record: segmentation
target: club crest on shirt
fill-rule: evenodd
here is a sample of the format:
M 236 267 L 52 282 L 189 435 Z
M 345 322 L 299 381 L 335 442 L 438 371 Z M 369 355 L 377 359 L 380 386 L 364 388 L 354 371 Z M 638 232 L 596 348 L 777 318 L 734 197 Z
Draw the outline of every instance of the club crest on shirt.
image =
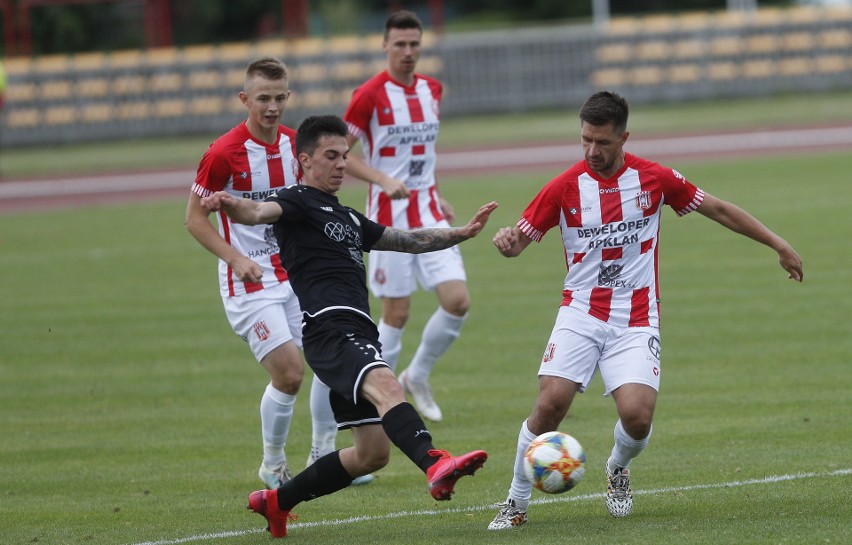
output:
M 647 210 L 651 208 L 652 204 L 651 191 L 642 191 L 638 193 L 635 201 L 637 208 L 641 210 Z
M 294 178 L 299 179 L 299 164 L 298 159 L 294 157 L 294 158 L 291 159 L 291 168 Z

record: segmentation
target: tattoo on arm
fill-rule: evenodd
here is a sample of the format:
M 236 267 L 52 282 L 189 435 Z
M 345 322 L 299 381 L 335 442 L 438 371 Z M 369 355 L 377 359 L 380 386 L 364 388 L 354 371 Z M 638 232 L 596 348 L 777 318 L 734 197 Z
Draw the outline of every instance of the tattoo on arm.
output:
M 467 239 L 459 233 L 459 229 L 451 228 L 430 228 L 411 230 L 405 230 L 388 227 L 373 247 L 376 250 L 394 251 L 417 254 L 445 249 L 455 245 Z

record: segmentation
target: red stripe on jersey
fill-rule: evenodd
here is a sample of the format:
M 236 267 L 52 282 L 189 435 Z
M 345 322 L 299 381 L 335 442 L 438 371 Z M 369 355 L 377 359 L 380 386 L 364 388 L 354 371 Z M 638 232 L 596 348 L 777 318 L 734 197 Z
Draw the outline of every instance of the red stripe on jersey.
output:
M 561 307 L 562 306 L 570 306 L 571 303 L 573 299 L 573 292 L 570 290 L 563 290 L 563 299 Z
M 419 210 L 419 194 L 418 190 L 412 190 L 409 197 L 409 201 L 406 210 L 408 225 L 409 228 L 419 228 L 423 226 L 422 219 Z
M 392 214 L 392 205 L 391 200 L 384 192 L 380 192 L 378 198 L 378 209 L 376 217 L 379 224 L 387 226 L 393 225 Z
M 410 118 L 412 123 L 419 123 L 425 120 L 419 98 L 419 96 L 415 95 L 407 95 L 406 100 L 408 105 Z
M 276 253 L 271 256 L 270 260 L 274 270 L 276 278 L 281 282 L 288 280 L 288 275 L 281 262 L 280 255 L 279 253 Z
M 232 166 L 233 172 L 229 173 L 229 176 L 233 176 L 233 186 L 235 190 L 242 191 L 251 191 L 252 187 L 252 183 L 251 169 L 249 165 L 248 157 L 249 153 L 244 144 L 239 153 L 234 154 L 232 158 L 233 164 Z
M 429 204 L 431 212 L 435 221 L 439 221 L 445 218 L 438 205 L 437 192 L 437 186 L 433 186 L 429 188 L 429 198 L 430 196 Z
M 283 187 L 285 184 L 285 180 L 283 158 L 280 152 L 277 148 L 267 148 L 267 166 L 269 177 L 270 188 L 279 187 Z
M 601 212 L 601 219 L 604 224 L 622 221 L 623 219 L 621 196 L 620 191 L 612 191 L 613 188 L 604 187 L 610 184 L 599 183 Z
M 563 193 L 561 205 L 567 226 L 572 227 L 582 227 L 582 215 L 580 201 L 579 185 L 576 183 L 567 184 Z
M 649 287 L 644 287 L 633 291 L 631 299 L 631 309 L 628 327 L 634 327 L 649 326 Z
M 608 288 L 594 287 L 591 293 L 589 314 L 594 317 L 602 321 L 607 322 L 609 318 L 610 314 L 612 293 L 612 289 Z
M 614 248 L 604 248 L 602 251 L 602 260 L 607 261 L 616 260 L 622 258 L 623 251 L 623 247 L 616 247 Z
M 394 147 L 384 147 L 379 149 L 379 155 L 382 157 L 393 157 L 396 155 L 396 151 Z
M 640 251 L 641 254 L 648 253 L 646 252 L 650 251 L 653 246 L 654 238 L 641 242 Z
M 243 283 L 246 293 L 253 293 L 259 291 L 263 289 L 263 284 L 261 283 L 245 282 Z
M 218 219 L 219 223 L 222 227 L 223 237 L 230 247 L 231 241 L 230 225 L 228 222 L 228 217 L 225 212 L 220 210 Z M 235 294 L 234 289 L 233 272 L 232 268 L 228 264 L 226 273 L 228 288 L 228 292 L 229 296 L 233 296 Z
M 424 155 L 426 151 L 426 146 L 424 145 L 415 145 L 413 146 L 412 147 L 412 155 Z
M 392 106 L 386 92 L 382 92 L 377 97 L 375 108 L 375 114 L 378 124 L 384 126 L 389 125 L 393 125 L 395 121 Z
M 572 264 L 576 264 L 582 262 L 586 254 L 587 253 L 584 252 L 580 253 L 575 253 L 572 259 Z

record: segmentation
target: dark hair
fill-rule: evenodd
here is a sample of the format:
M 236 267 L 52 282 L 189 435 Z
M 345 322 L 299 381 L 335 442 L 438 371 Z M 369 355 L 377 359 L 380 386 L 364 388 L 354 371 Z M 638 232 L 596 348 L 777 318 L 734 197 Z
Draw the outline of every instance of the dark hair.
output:
M 579 114 L 580 120 L 595 126 L 603 126 L 612 124 L 617 133 L 622 133 L 626 130 L 629 111 L 628 101 L 615 92 L 601 91 L 590 96 L 582 106 Z
M 414 12 L 402 10 L 391 14 L 385 22 L 384 39 L 387 40 L 390 29 L 417 29 L 421 31 L 423 30 L 421 21 Z
M 346 123 L 340 118 L 334 115 L 324 115 L 320 116 L 312 116 L 305 119 L 298 128 L 295 141 L 297 155 L 304 152 L 311 156 L 319 145 L 320 139 L 325 136 L 341 136 L 346 137 L 348 134 L 348 129 Z
M 246 71 L 246 78 L 247 80 L 257 75 L 260 75 L 269 80 L 273 80 L 286 79 L 288 76 L 285 64 L 279 59 L 272 57 L 264 57 L 256 60 L 249 64 Z

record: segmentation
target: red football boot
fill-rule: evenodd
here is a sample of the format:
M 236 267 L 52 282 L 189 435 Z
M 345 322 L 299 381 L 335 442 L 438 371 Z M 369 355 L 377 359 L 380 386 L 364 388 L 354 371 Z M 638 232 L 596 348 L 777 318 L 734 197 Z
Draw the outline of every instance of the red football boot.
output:
M 248 509 L 265 517 L 268 522 L 267 530 L 271 533 L 272 537 L 279 538 L 286 537 L 287 533 L 286 525 L 288 520 L 295 520 L 297 516 L 287 511 L 283 511 L 279 508 L 277 499 L 278 493 L 277 489 L 271 490 L 262 490 L 256 491 L 250 494 L 248 500 Z
M 450 500 L 453 493 L 455 484 L 460 477 L 474 474 L 476 470 L 482 467 L 487 459 L 487 452 L 480 450 L 474 451 L 453 458 L 447 451 L 439 450 L 430 450 L 427 454 L 441 459 L 427 470 L 427 478 L 431 495 L 436 500 L 441 501 Z

